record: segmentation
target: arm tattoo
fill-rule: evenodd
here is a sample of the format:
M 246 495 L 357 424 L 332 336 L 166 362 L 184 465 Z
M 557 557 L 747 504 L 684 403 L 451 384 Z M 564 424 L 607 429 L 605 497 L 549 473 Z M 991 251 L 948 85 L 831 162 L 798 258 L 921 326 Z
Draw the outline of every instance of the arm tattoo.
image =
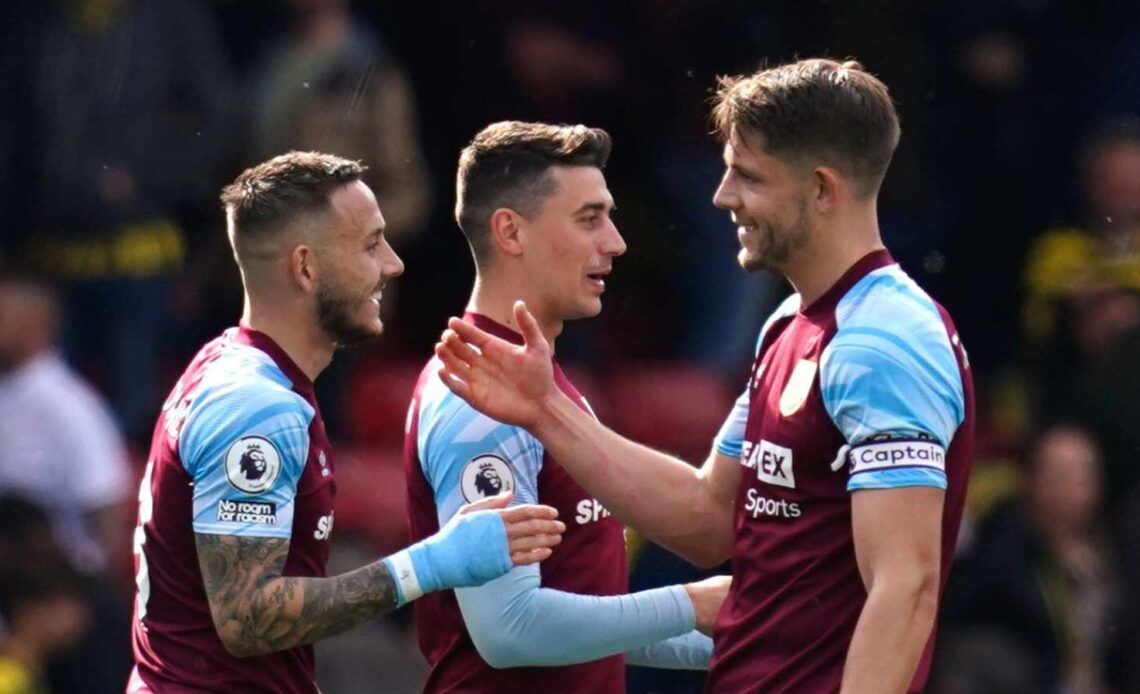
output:
M 217 632 L 229 651 L 235 655 L 246 656 L 275 652 L 315 641 L 391 611 L 398 605 L 396 587 L 384 564 L 378 561 L 351 572 L 328 578 L 280 576 L 288 554 L 289 540 L 274 538 L 253 538 L 195 533 L 197 552 L 206 593 Z

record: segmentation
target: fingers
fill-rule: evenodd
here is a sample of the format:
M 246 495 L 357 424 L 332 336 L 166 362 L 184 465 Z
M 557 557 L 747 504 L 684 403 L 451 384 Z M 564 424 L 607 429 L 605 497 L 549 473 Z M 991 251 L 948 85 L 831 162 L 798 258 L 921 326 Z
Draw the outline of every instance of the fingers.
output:
M 509 544 L 509 550 L 512 555 L 519 553 L 526 553 L 537 549 L 552 548 L 557 545 L 563 540 L 561 534 L 554 534 L 552 535 L 530 535 L 512 540 Z
M 441 342 L 435 345 L 435 354 L 451 374 L 468 381 L 472 372 L 472 367 L 470 362 L 465 360 L 456 354 L 456 350 L 446 343 Z
M 557 510 L 550 506 L 530 504 L 525 504 L 509 508 L 500 512 L 504 521 L 507 525 L 531 519 L 550 520 L 555 519 L 558 514 Z
M 508 491 L 492 496 L 464 505 L 459 509 L 458 514 L 465 514 L 480 510 L 495 509 L 502 509 L 507 507 L 513 497 L 513 492 Z
M 528 347 L 532 346 L 545 340 L 539 327 L 537 322 L 527 308 L 524 301 L 519 300 L 514 303 L 513 307 L 514 317 Z
M 471 344 L 480 349 L 484 346 L 497 338 L 489 334 L 473 325 L 453 316 L 448 322 L 448 328 L 455 332 L 463 341 Z
M 543 535 L 558 535 L 565 532 L 565 526 L 562 522 L 555 520 L 543 520 L 534 519 L 517 522 L 509 523 L 506 524 L 507 538 L 512 541 L 516 539 L 528 536 Z
M 469 364 L 473 364 L 481 355 L 458 335 L 455 331 L 449 329 L 444 331 L 441 337 L 441 343 L 446 346 L 447 350 L 460 360 Z
M 522 566 L 537 563 L 545 560 L 552 555 L 552 550 L 548 548 L 540 548 L 525 552 L 513 553 L 511 556 L 512 563 L 516 566 Z
M 469 384 L 461 380 L 446 367 L 442 367 L 437 371 L 437 375 L 452 392 L 459 397 L 470 402 L 472 396 Z

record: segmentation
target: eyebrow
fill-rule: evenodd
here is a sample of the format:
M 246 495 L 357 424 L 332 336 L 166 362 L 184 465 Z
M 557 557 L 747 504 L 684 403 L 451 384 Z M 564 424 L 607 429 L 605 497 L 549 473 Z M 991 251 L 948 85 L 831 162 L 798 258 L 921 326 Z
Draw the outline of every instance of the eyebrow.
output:
M 589 203 L 585 203 L 574 212 L 575 215 L 585 212 L 605 212 L 608 208 L 611 213 L 617 210 L 616 204 L 604 202 L 591 202 Z

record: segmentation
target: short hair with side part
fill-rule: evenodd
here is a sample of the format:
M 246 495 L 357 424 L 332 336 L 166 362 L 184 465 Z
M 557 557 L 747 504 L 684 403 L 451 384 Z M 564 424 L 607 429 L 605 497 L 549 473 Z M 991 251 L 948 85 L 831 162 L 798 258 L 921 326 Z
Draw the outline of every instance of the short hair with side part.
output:
M 509 208 L 528 218 L 540 211 L 543 199 L 557 191 L 548 170 L 554 166 L 582 166 L 604 168 L 612 147 L 611 137 L 604 130 L 580 125 L 556 125 L 504 120 L 487 126 L 463 149 L 459 161 L 456 188 L 456 219 L 477 260 L 487 257 L 490 216 L 499 208 Z
M 815 58 L 763 69 L 751 75 L 720 78 L 712 115 L 716 134 L 726 143 L 736 133 L 739 138 L 759 134 L 766 154 L 794 163 L 819 162 L 837 169 L 854 180 L 858 195 L 873 196 L 880 187 L 900 137 L 899 119 L 887 87 L 857 62 Z
M 224 188 L 220 197 L 227 219 L 228 234 L 239 262 L 260 255 L 261 242 L 271 239 L 277 232 L 298 216 L 328 210 L 332 193 L 338 188 L 361 179 L 366 168 L 358 162 L 325 153 L 296 151 L 280 155 L 243 171 L 232 183 Z

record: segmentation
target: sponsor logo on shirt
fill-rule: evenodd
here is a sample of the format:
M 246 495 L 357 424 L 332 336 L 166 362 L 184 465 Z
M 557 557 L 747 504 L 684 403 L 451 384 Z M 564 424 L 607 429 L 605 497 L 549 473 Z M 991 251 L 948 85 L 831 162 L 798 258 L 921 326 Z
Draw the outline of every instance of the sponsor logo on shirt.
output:
M 793 466 L 793 453 L 791 449 L 761 439 L 757 445 L 747 441 L 743 443 L 741 461 L 745 467 L 756 469 L 758 479 L 773 485 L 795 489 L 795 480 Z
M 227 522 L 247 524 L 267 524 L 272 525 L 277 523 L 276 506 L 275 502 L 248 501 L 223 499 L 218 502 L 217 513 L 217 521 L 222 522 Z
M 515 487 L 515 480 L 513 472 L 507 461 L 496 455 L 488 453 L 474 457 L 463 466 L 460 482 L 462 495 L 467 502 L 472 502 L 502 493 L 514 491 Z
M 267 438 L 252 435 L 240 438 L 228 448 L 225 458 L 226 478 L 235 489 L 250 494 L 260 494 L 270 489 L 277 480 L 281 470 L 281 456 L 275 445 Z
M 761 515 L 793 519 L 798 518 L 802 515 L 801 509 L 798 503 L 764 497 L 754 488 L 748 488 L 746 495 L 747 499 L 745 509 L 754 519 Z
M 852 448 L 849 455 L 851 474 L 880 470 L 896 469 L 907 467 L 926 467 L 945 471 L 945 450 L 937 442 L 909 440 L 911 441 L 888 441 L 874 442 Z
M 610 516 L 612 514 L 596 499 L 584 499 L 577 503 L 575 520 L 580 525 L 584 525 Z
M 318 519 L 317 528 L 314 532 L 314 538 L 317 540 L 328 540 L 331 535 L 334 523 L 334 513 L 327 514 L 329 515 L 322 516 Z

